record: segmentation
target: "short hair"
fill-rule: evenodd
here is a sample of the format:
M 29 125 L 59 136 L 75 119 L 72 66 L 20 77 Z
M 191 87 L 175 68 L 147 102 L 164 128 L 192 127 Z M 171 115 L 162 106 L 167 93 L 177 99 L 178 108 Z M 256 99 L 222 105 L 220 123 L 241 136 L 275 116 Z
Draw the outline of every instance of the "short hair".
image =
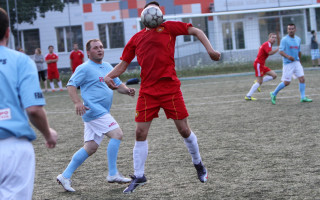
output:
M 9 20 L 8 15 L 6 11 L 4 9 L 0 8 L 0 40 L 4 39 L 5 34 L 6 34 L 7 29 L 9 26 Z
M 54 48 L 54 46 L 53 45 L 49 45 L 48 48 L 49 50 L 50 47 Z
M 160 4 L 156 1 L 152 1 L 148 3 L 143 7 L 145 8 L 152 4 L 157 5 L 159 8 L 160 6 Z
M 315 30 L 311 30 L 311 34 L 314 34 L 315 32 Z
M 269 33 L 268 37 L 270 38 L 274 35 L 278 35 L 277 34 L 272 32 L 273 33 Z
M 41 49 L 40 48 L 36 48 L 36 49 L 39 53 L 40 55 L 41 53 Z
M 291 23 L 286 26 L 292 26 L 296 27 L 296 25 L 292 23 Z
M 86 51 L 90 51 L 91 47 L 91 44 L 89 43 L 94 42 L 98 42 L 98 41 L 102 43 L 101 40 L 97 39 L 90 39 L 86 44 Z

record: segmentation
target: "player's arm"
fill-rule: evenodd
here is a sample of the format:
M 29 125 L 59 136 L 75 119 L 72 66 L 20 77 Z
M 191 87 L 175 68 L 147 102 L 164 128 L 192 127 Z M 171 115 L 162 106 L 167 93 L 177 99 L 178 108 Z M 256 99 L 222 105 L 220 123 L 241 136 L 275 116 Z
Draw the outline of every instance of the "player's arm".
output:
M 292 61 L 294 61 L 294 58 L 291 56 L 287 54 L 283 51 L 280 51 L 279 54 L 284 57 Z
M 74 86 L 69 85 L 68 87 L 67 85 L 67 89 L 70 97 L 75 106 L 76 112 L 76 114 L 81 116 L 87 112 L 85 111 L 90 109 L 89 108 L 83 105 L 82 101 L 78 95 L 77 92 L 77 88 Z
M 272 50 L 268 52 L 269 55 L 273 55 L 279 51 L 279 47 L 278 47 L 274 50 Z
M 135 97 L 135 89 L 133 88 L 129 88 L 124 84 L 123 83 L 119 85 L 117 89 L 118 92 L 122 94 L 126 94 L 133 97 L 134 95 Z
M 108 86 L 108 87 L 112 89 L 116 89 L 119 87 L 114 83 L 113 78 L 119 77 L 121 74 L 125 72 L 125 71 L 129 65 L 130 64 L 125 61 L 121 61 L 120 63 L 115 66 L 113 70 L 108 73 L 104 78 L 104 80 Z
M 72 72 L 72 59 L 70 59 L 70 68 Z
M 194 27 L 188 27 L 188 34 L 191 35 L 192 35 L 198 38 L 206 49 L 211 59 L 217 61 L 219 60 L 221 55 L 220 52 L 214 50 L 209 40 L 202 30 L 199 29 Z
M 299 60 L 301 60 L 301 51 L 299 51 L 298 56 L 299 56 Z
M 46 146 L 49 148 L 54 148 L 56 144 L 57 138 L 57 134 L 55 130 L 50 128 L 48 122 L 46 115 L 46 113 L 43 107 L 44 106 L 31 106 L 25 109 L 28 115 L 30 122 L 42 133 L 45 138 L 46 142 Z

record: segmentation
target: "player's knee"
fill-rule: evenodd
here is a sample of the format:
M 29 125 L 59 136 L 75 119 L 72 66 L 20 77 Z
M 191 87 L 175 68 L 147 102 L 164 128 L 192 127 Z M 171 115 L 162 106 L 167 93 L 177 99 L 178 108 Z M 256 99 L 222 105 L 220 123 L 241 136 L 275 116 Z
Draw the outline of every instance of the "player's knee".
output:
M 139 141 L 145 141 L 147 136 L 147 130 L 141 128 L 137 128 L 136 131 L 136 140 Z
M 275 74 L 272 76 L 273 78 L 274 81 L 277 77 L 277 74 Z
M 180 127 L 179 126 L 178 131 L 182 137 L 186 138 L 190 136 L 191 130 L 187 127 Z
M 284 82 L 285 86 L 288 86 L 290 83 L 291 82 L 285 81 Z

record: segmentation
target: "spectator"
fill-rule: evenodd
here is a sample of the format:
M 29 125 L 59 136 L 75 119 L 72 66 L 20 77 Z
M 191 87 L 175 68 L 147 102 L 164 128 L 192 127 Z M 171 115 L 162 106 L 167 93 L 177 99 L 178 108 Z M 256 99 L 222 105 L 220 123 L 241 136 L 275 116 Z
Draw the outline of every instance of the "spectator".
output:
M 45 92 L 47 92 L 47 85 L 46 74 L 47 70 L 45 66 L 46 65 L 43 65 L 45 61 L 44 57 L 41 53 L 41 49 L 40 48 L 36 48 L 35 50 L 34 59 L 35 62 L 37 67 L 39 79 L 40 84 L 41 82 L 41 78 L 44 84 L 45 90 Z
M 70 66 L 73 74 L 75 70 L 75 69 L 84 62 L 84 55 L 82 51 L 80 50 L 79 49 L 78 44 L 76 43 L 73 44 L 73 49 L 70 54 Z
M 312 64 L 314 68 L 316 65 L 316 60 L 318 60 L 318 66 L 320 66 L 320 54 L 318 46 L 317 38 L 317 34 L 313 29 L 311 32 L 312 35 L 311 40 L 311 52 Z

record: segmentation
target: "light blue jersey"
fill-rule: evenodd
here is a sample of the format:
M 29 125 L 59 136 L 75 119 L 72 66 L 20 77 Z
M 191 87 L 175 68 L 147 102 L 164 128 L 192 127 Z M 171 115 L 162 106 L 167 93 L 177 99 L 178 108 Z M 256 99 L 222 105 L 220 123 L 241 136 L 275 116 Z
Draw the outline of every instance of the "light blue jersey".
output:
M 94 62 L 89 59 L 88 61 L 84 63 L 77 67 L 75 72 L 71 77 L 67 85 L 76 87 L 80 86 L 81 92 L 81 96 L 84 102 L 84 105 L 90 108 L 86 112 L 82 117 L 85 122 L 87 122 L 98 118 L 110 112 L 111 107 L 113 98 L 113 90 L 110 89 L 104 81 L 104 77 L 114 68 L 110 64 L 106 62 L 102 62 L 102 64 L 98 64 Z M 114 81 L 117 86 L 122 83 L 119 78 L 115 78 Z
M 295 60 L 296 61 L 300 61 L 299 56 L 301 40 L 298 36 L 294 36 L 294 38 L 293 38 L 288 35 L 283 38 L 282 38 L 279 49 L 280 51 L 284 51 L 287 55 L 292 56 Z M 292 62 L 294 62 L 284 57 L 283 58 L 283 64 L 288 64 Z
M 36 135 L 32 128 L 30 127 L 28 118 L 24 110 L 30 106 L 45 105 L 45 101 L 39 83 L 37 68 L 33 60 L 32 60 L 26 55 L 17 51 L 8 48 L 4 46 L 0 46 L 0 139 L 7 138 L 13 136 L 20 138 L 21 137 L 26 137 L 30 140 L 36 139 Z

